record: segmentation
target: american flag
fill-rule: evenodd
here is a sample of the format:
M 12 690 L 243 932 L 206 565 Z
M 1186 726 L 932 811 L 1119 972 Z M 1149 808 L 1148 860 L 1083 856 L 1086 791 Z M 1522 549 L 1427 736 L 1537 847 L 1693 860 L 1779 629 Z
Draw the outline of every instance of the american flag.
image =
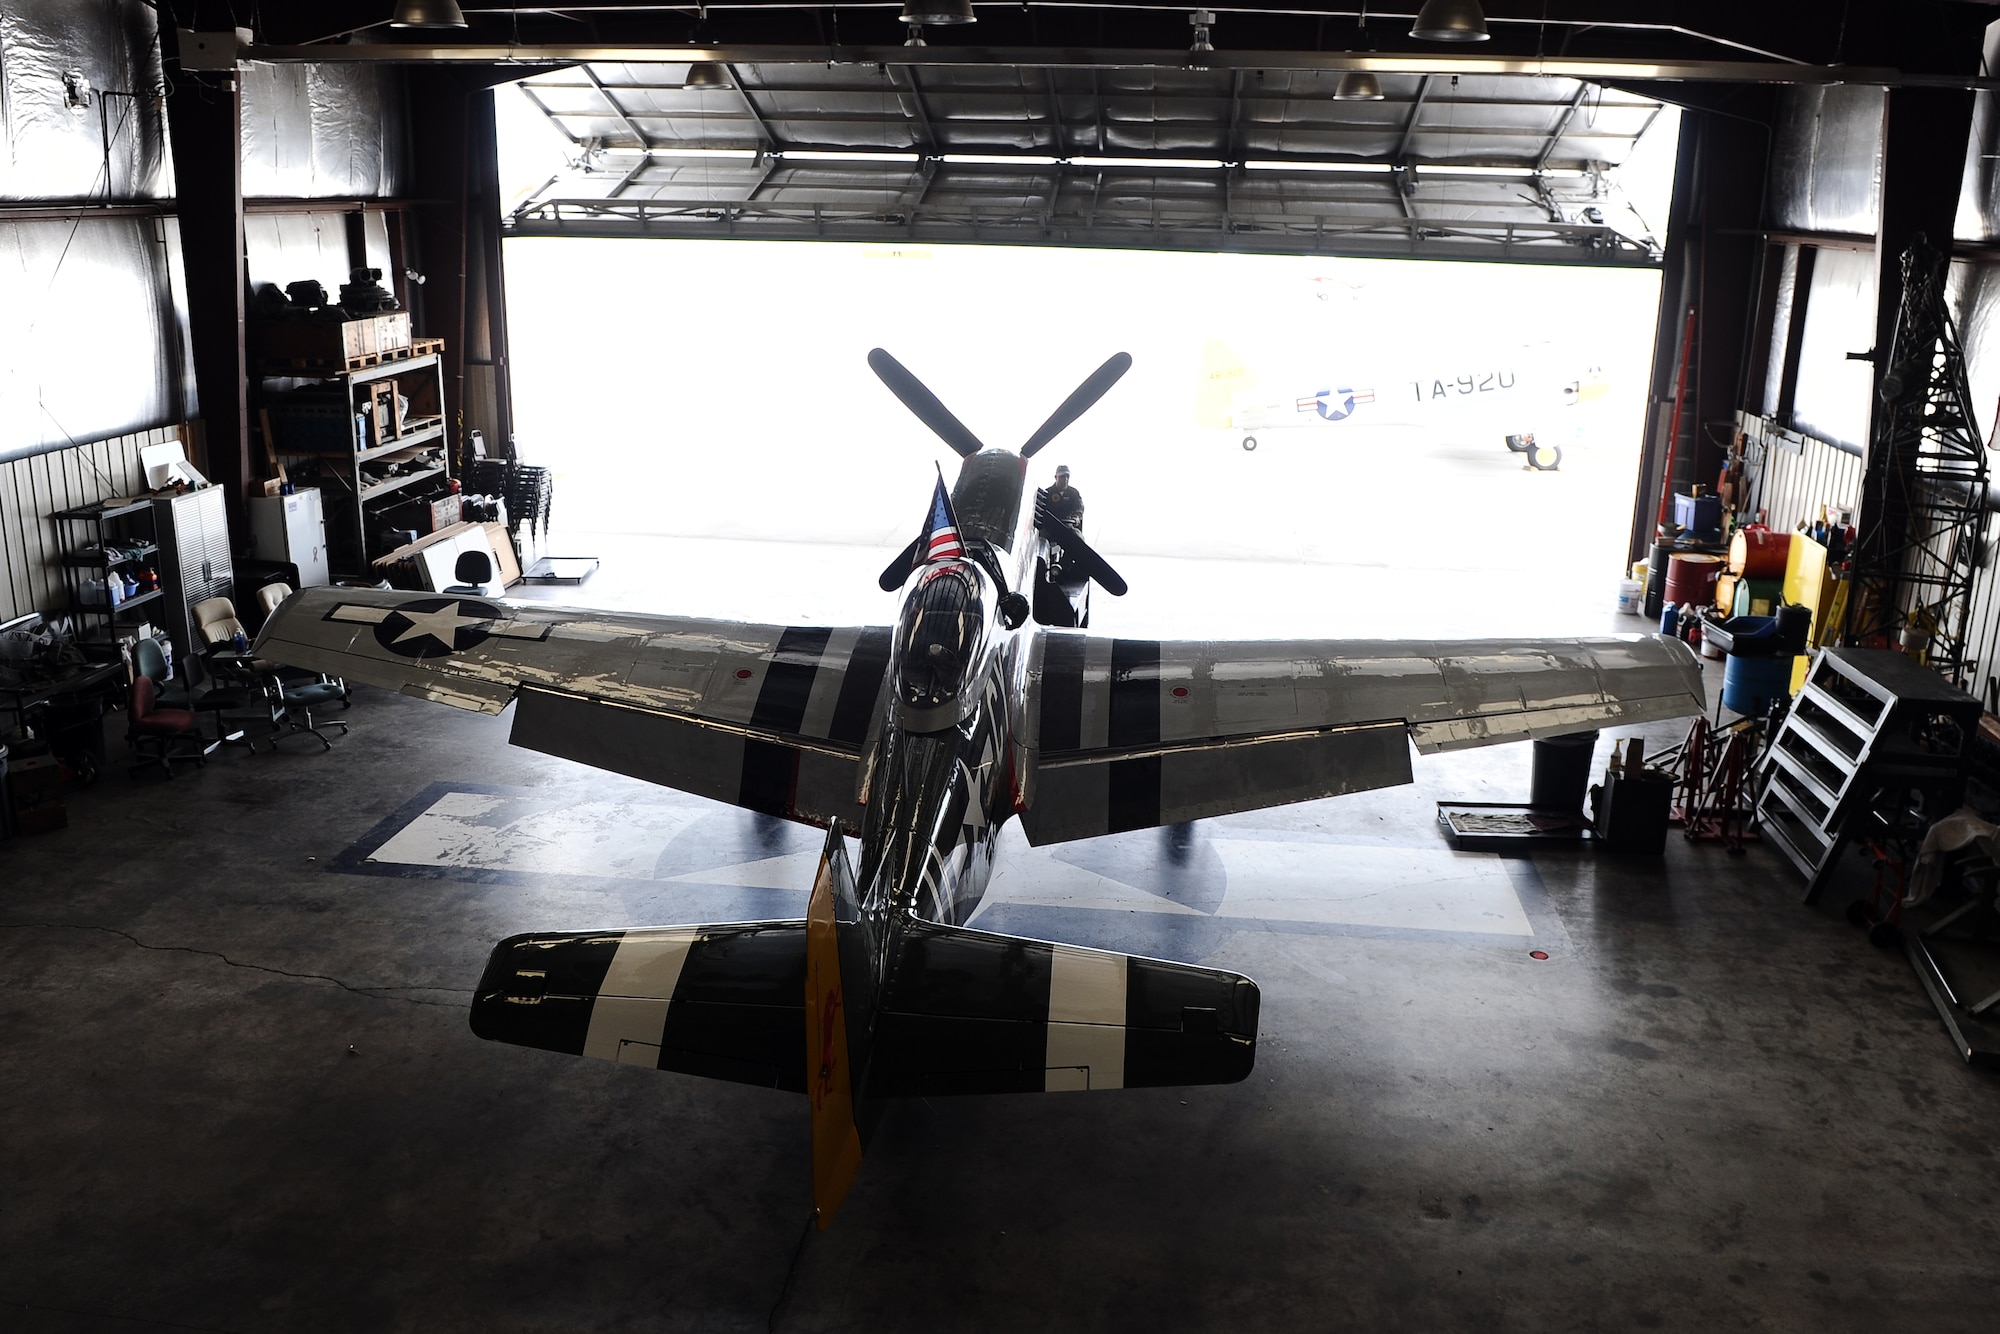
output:
M 933 561 L 964 556 L 964 548 L 960 538 L 956 519 L 940 472 L 936 485 L 923 543 L 923 561 Z

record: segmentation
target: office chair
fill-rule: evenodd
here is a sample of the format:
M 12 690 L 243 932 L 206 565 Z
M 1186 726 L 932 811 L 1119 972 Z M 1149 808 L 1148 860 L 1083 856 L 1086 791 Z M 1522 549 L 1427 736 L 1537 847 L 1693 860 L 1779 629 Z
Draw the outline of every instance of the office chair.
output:
M 459 554 L 455 563 L 454 576 L 457 582 L 441 590 L 444 594 L 455 595 L 490 596 L 488 587 L 493 579 L 492 558 L 484 551 L 466 551 Z
M 261 696 L 271 731 L 267 734 L 274 752 L 283 736 L 309 731 L 330 751 L 331 743 L 319 729 L 310 711 L 338 699 L 345 703 L 349 691 L 343 682 L 315 675 L 288 674 L 281 664 L 267 659 L 242 657 L 229 652 L 240 634 L 247 644 L 249 634 L 236 615 L 233 603 L 228 597 L 215 597 L 195 604 L 191 611 L 201 636 L 209 646 L 208 667 L 221 678 L 232 680 Z M 292 590 L 282 585 L 272 585 L 283 590 L 280 600 Z M 345 722 L 333 723 L 347 733 Z
M 262 620 L 267 622 L 285 600 L 293 591 L 290 586 L 281 582 L 264 584 L 255 591 Z
M 134 674 L 128 699 L 128 745 L 142 762 L 131 766 L 134 774 L 156 762 L 169 779 L 174 777 L 173 763 L 193 761 L 199 768 L 219 743 L 211 742 L 196 729 L 196 714 L 192 710 L 160 707 L 156 703 L 155 682 L 143 672 Z
M 155 685 L 155 707 L 190 710 L 197 715 L 208 713 L 215 721 L 215 743 L 247 743 L 242 727 L 227 728 L 224 713 L 245 708 L 247 692 L 239 682 L 211 673 L 217 685 L 200 692 L 188 683 L 173 684 L 164 654 L 157 641 L 150 636 L 137 640 L 133 652 L 133 666 L 136 674 L 147 676 Z
M 135 673 L 149 677 L 155 684 L 155 702 L 159 707 L 174 708 L 192 708 L 193 688 L 185 681 L 175 682 L 163 652 L 155 638 L 148 636 L 135 641 L 132 663 Z

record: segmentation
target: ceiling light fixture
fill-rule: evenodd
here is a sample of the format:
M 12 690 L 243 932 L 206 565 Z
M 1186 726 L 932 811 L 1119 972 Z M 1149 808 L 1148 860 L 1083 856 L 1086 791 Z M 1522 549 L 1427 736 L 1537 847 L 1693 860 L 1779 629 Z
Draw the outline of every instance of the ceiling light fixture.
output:
M 1215 22 L 1215 14 L 1203 7 L 1190 13 L 1189 21 L 1194 29 L 1190 50 L 1197 53 L 1208 53 L 1214 50 L 1210 37 L 1210 26 Z
M 1450 42 L 1467 42 L 1484 41 L 1490 38 L 1482 8 L 1477 0 L 1425 0 L 1410 31 L 1410 36 L 1424 40 Z
M 464 14 L 456 0 L 398 0 L 390 21 L 390 26 L 396 28 L 433 29 L 464 29 L 469 26 Z
M 1375 75 L 1368 70 L 1350 70 L 1343 73 L 1332 96 L 1334 100 L 1347 101 L 1370 101 L 1383 100 L 1385 95 Z
M 906 0 L 898 20 L 907 25 L 933 25 L 969 24 L 977 21 L 970 0 Z
M 1337 85 L 1332 99 L 1343 101 L 1372 101 L 1385 99 L 1377 76 L 1365 69 L 1344 71 Z M 1364 0 L 1358 22 L 1358 31 L 1363 51 L 1373 55 L 1375 48 L 1374 41 L 1366 26 L 1367 8 Z
M 716 62 L 704 61 L 691 64 L 683 81 L 683 87 L 695 89 L 716 89 L 727 88 L 731 86 L 724 67 Z

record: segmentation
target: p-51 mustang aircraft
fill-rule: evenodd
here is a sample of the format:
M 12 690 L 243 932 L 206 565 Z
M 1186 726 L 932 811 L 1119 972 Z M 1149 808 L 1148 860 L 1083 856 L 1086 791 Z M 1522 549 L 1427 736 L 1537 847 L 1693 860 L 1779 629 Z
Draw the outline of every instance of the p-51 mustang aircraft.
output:
M 902 600 L 893 626 L 791 627 L 564 609 L 462 596 L 317 588 L 293 594 L 260 633 L 256 655 L 491 714 L 516 704 L 511 743 L 828 830 L 804 920 L 523 934 L 498 943 L 478 985 L 470 1023 L 482 1038 L 802 1092 L 812 1101 L 815 1211 L 825 1227 L 850 1186 L 882 1099 L 919 1095 L 1100 1089 L 1241 1081 L 1253 1067 L 1260 993 L 1250 979 L 1224 971 L 992 934 L 965 926 L 983 897 L 999 828 L 1014 817 L 1037 846 L 1411 782 L 1410 742 L 1424 753 L 1675 717 L 1703 710 L 1699 667 L 1683 644 L 1646 636 L 1554 641 L 1164 641 L 1108 637 L 1034 623 L 1028 588 L 1053 542 L 1108 593 L 1126 584 L 1074 529 L 1032 503 L 1027 461 L 1108 391 L 1131 364 L 1125 353 L 1110 358 L 1016 451 L 986 447 L 897 360 L 878 348 L 868 360 L 887 387 L 963 458 L 949 493 L 939 477 L 923 530 L 881 576 Z M 858 860 L 850 860 L 844 835 L 858 827 Z M 1073 604 L 1046 597 L 1045 616 Z

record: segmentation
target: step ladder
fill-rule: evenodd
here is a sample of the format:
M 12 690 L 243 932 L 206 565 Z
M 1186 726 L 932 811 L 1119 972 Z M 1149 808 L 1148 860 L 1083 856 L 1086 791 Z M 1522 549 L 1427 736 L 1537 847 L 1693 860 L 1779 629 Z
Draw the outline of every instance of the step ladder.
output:
M 1805 902 L 1813 903 L 1841 854 L 1857 839 L 1916 835 L 1960 804 L 1982 706 L 1976 699 L 1902 653 L 1887 649 L 1827 648 L 1814 655 L 1803 685 L 1761 762 L 1757 776 L 1756 824 L 1766 839 L 1788 857 L 1806 878 Z

